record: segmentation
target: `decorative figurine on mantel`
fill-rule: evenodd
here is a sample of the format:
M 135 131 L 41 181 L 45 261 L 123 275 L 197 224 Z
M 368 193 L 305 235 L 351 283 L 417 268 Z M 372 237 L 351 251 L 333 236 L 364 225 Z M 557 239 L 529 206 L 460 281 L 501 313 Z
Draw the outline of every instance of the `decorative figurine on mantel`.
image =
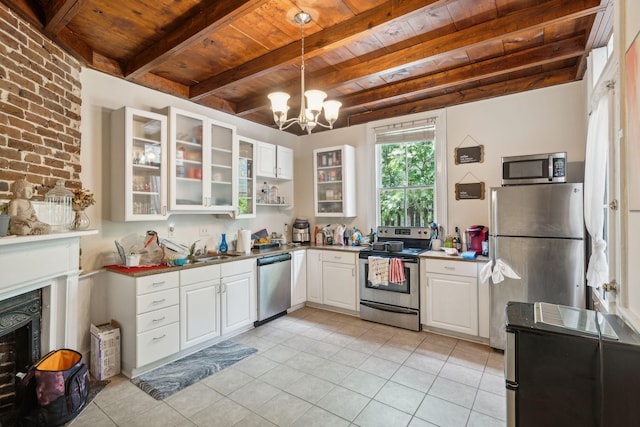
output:
M 14 199 L 9 202 L 8 212 L 10 216 L 9 227 L 9 232 L 18 236 L 47 234 L 51 231 L 49 224 L 39 221 L 32 203 L 30 200 L 33 195 L 33 184 L 29 183 L 25 178 L 15 180 L 10 189 L 13 193 Z

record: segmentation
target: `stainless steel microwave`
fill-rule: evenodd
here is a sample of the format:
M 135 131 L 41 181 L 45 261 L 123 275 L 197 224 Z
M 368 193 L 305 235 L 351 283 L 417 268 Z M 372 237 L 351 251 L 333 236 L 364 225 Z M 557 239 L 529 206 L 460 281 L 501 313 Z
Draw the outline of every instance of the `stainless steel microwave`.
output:
M 502 186 L 549 183 L 562 183 L 567 182 L 566 157 L 566 152 L 561 152 L 557 153 L 553 153 L 534 155 L 514 156 L 502 158 Z

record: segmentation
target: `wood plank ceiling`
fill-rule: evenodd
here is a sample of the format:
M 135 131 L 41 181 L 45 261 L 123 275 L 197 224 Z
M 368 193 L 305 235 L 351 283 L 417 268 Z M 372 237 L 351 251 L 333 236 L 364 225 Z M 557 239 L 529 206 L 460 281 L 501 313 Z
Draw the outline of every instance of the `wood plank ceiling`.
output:
M 299 9 L 308 12 L 314 20 L 305 26 L 306 89 L 319 88 L 344 104 L 336 128 L 579 80 L 584 76 L 588 51 L 605 45 L 613 29 L 613 0 L 201 0 L 1 0 L 89 67 L 275 128 L 267 94 L 277 89 L 291 93 L 289 117 L 299 114 L 301 27 L 292 21 Z M 292 133 L 301 134 L 299 126 L 290 127 Z

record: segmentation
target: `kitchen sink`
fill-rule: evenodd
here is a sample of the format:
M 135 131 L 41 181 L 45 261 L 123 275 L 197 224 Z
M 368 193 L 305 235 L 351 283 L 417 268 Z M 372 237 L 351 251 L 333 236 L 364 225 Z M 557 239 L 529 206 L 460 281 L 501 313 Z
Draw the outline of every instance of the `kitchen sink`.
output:
M 231 258 L 238 256 L 240 254 L 220 253 L 220 254 L 210 255 L 199 256 L 192 259 L 192 263 L 207 262 Z

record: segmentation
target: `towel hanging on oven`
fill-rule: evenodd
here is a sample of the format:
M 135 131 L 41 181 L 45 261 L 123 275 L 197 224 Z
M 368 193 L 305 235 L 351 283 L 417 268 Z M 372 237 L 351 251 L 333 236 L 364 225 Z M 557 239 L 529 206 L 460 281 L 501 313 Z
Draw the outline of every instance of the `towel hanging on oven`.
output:
M 391 258 L 389 262 L 389 282 L 397 284 L 401 284 L 405 282 L 405 277 L 403 261 L 399 258 Z
M 367 258 L 369 267 L 368 272 L 368 280 L 372 286 L 376 287 L 383 286 L 388 286 L 389 276 L 389 258 L 371 256 Z

